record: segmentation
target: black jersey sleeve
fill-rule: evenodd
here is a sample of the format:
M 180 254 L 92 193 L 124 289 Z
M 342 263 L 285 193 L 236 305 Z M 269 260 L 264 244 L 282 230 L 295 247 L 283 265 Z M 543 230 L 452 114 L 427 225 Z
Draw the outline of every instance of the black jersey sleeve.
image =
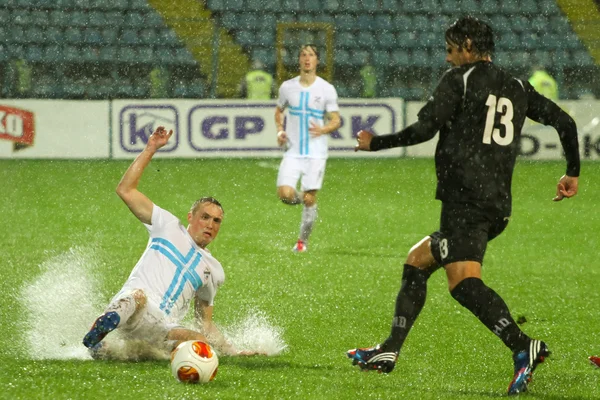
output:
M 567 163 L 566 175 L 573 177 L 578 177 L 580 172 L 580 159 L 577 127 L 575 121 L 555 103 L 537 92 L 528 82 L 525 82 L 525 88 L 528 98 L 528 106 L 527 117 L 542 124 L 551 126 L 557 130 L 564 152 Z
M 418 121 L 410 125 L 404 129 L 394 134 L 384 135 L 373 137 L 370 147 L 370 151 L 375 151 L 397 147 L 409 146 L 425 142 L 434 137 L 437 132 L 455 113 L 459 108 L 462 100 L 463 84 L 459 74 L 454 70 L 450 70 L 444 74 L 430 99 L 419 112 L 418 117 Z

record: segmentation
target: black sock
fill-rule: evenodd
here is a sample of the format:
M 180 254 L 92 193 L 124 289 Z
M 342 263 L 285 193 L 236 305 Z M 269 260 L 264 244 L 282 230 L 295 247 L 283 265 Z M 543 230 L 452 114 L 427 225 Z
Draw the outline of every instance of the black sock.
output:
M 407 264 L 404 267 L 401 287 L 397 297 L 393 322 L 390 336 L 382 345 L 383 351 L 391 351 L 398 352 L 403 344 L 412 326 L 417 318 L 423 307 L 426 299 L 427 281 L 431 273 Z
M 501 297 L 493 290 L 485 285 L 481 279 L 475 278 L 467 278 L 462 281 L 451 291 L 451 295 L 463 306 L 472 312 L 486 327 L 500 338 L 504 343 L 508 347 L 513 351 L 521 351 L 527 347 L 531 339 L 521 331 L 510 314 L 508 307 Z

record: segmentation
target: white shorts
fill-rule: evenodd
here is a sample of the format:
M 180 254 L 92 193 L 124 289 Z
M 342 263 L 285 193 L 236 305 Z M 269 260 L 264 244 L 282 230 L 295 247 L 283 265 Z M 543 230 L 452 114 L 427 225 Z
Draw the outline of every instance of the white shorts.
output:
M 152 299 L 146 294 L 146 306 L 124 324 L 120 324 L 118 328 L 125 340 L 139 340 L 147 342 L 158 347 L 164 346 L 166 342 L 169 331 L 181 325 L 169 322 L 166 315 Z M 110 305 L 118 303 L 121 298 L 131 295 L 132 290 L 127 290 L 114 297 Z
M 284 157 L 281 162 L 277 179 L 277 187 L 288 186 L 296 188 L 299 179 L 301 178 L 301 191 L 317 190 L 321 189 L 325 171 L 326 159 L 316 158 Z

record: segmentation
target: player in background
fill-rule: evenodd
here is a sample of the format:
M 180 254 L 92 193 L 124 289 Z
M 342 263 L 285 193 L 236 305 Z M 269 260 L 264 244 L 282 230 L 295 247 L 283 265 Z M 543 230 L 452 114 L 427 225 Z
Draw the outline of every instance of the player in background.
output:
M 375 137 L 371 132 L 359 131 L 356 150 L 375 151 L 425 142 L 440 133 L 435 155 L 437 182 L 436 198 L 442 202 L 439 230 L 424 238 L 410 249 L 404 267 L 400 290 L 397 296 L 390 337 L 375 347 L 349 350 L 347 356 L 363 370 L 392 371 L 403 343 L 425 303 L 428 278 L 441 267 L 445 268 L 450 295 L 470 311 L 513 352 L 514 375 L 507 392 L 512 395 L 525 391 L 535 369 L 551 352 L 545 342 L 526 336 L 514 321 L 504 300 L 482 281 L 481 268 L 487 243 L 504 231 L 511 215 L 511 181 L 519 146 L 521 130 L 526 117 L 557 129 L 567 162 L 566 174 L 558 180 L 555 202 L 577 194 L 580 168 L 577 129 L 574 120 L 553 102 L 536 92 L 526 80 L 516 79 L 492 63 L 494 44 L 492 28 L 475 18 L 465 17 L 452 24 L 445 33 L 447 60 L 454 67 L 445 73 L 432 96 L 418 114 L 418 121 L 397 133 Z
M 83 344 L 91 350 L 93 356 L 103 357 L 109 349 L 102 349 L 102 339 L 113 330 L 119 329 L 126 339 L 147 342 L 150 346 L 171 352 L 181 341 L 198 340 L 209 343 L 225 355 L 251 354 L 238 352 L 231 343 L 227 342 L 213 322 L 213 302 L 218 289 L 226 279 L 222 266 L 206 248 L 218 235 L 223 219 L 223 208 L 217 200 L 211 197 L 203 197 L 193 204 L 187 216 L 187 229 L 182 225 L 177 217 L 156 205 L 137 189 L 140 178 L 156 152 L 167 143 L 173 132 L 159 126 L 150 137 L 146 146 L 126 171 L 116 189 L 117 194 L 144 225 L 150 236 L 147 247 L 122 288 L 112 299 L 102 315 L 98 317 L 83 340 Z M 182 327 L 179 322 L 185 317 L 192 299 L 195 303 L 195 320 L 202 329 L 202 333 Z
M 279 89 L 279 96 L 275 113 L 275 121 L 278 132 L 277 137 L 278 145 L 286 148 L 279 170 L 277 180 L 277 193 L 282 202 L 289 205 L 304 204 L 298 241 L 292 249 L 296 252 L 305 252 L 308 248 L 308 240 L 317 216 L 317 193 L 322 187 L 328 153 L 328 134 L 338 129 L 341 123 L 337 101 L 337 93 L 335 87 L 317 75 L 317 69 L 319 62 L 318 48 L 312 44 L 301 45 L 299 53 L 300 75 L 283 83 Z M 301 184 L 301 191 L 296 190 L 299 179 Z M 287 108 L 284 122 L 284 114 Z

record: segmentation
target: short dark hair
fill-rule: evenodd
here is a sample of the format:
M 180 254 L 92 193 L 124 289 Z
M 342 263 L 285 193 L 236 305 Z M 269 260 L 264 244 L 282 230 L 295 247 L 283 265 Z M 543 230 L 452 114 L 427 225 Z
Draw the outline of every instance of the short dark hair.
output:
M 219 207 L 224 212 L 223 208 L 221 204 L 218 200 L 213 197 L 209 196 L 207 196 L 199 199 L 195 201 L 190 210 L 190 211 L 193 215 L 197 210 L 200 205 L 204 203 L 210 203 L 215 205 Z
M 317 46 L 314 44 L 312 44 L 308 43 L 310 44 L 305 44 L 301 45 L 298 54 L 298 56 L 299 58 L 302 52 L 302 51 L 308 48 L 312 49 L 315 54 L 317 57 L 318 60 L 319 58 L 319 52 Z
M 456 45 L 460 48 L 465 48 L 467 39 L 471 39 L 473 52 L 483 56 L 493 55 L 495 48 L 494 38 L 492 28 L 486 23 L 472 16 L 467 16 L 457 20 L 446 30 L 445 35 L 446 42 L 452 44 Z

